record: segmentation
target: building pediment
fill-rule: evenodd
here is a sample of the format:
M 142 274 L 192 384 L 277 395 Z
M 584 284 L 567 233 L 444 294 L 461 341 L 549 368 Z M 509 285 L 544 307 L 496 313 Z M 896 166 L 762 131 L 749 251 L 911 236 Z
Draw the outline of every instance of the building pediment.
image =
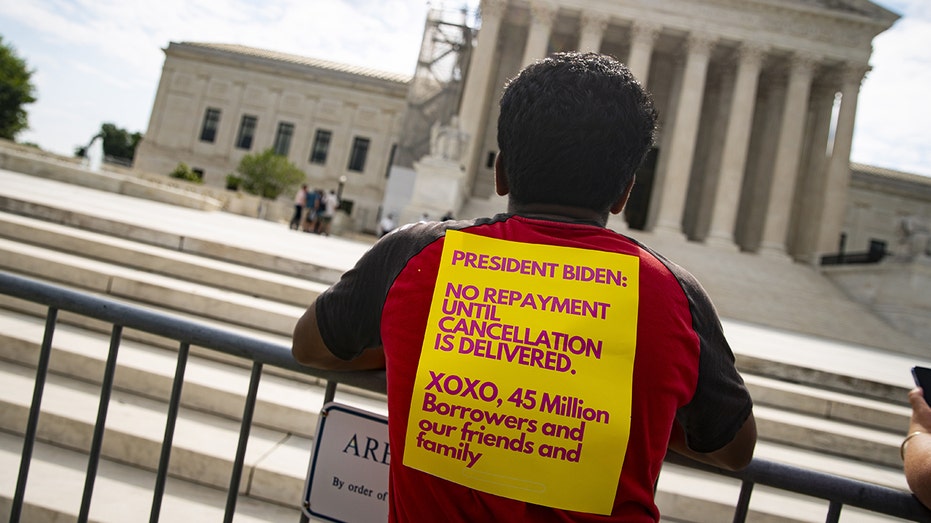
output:
M 305 56 L 286 53 L 234 44 L 199 42 L 171 42 L 167 51 L 180 52 L 184 50 L 191 52 L 200 52 L 202 59 L 206 58 L 205 54 L 212 53 L 217 56 L 231 57 L 240 59 L 245 58 L 272 63 L 278 68 L 289 66 L 338 75 L 346 75 L 374 80 L 407 85 L 410 80 L 410 76 L 375 69 L 366 67 L 362 67 Z
M 802 4 L 815 8 L 851 15 L 868 18 L 874 22 L 892 24 L 899 18 L 899 15 L 880 6 L 868 0 L 794 0 L 794 3 Z

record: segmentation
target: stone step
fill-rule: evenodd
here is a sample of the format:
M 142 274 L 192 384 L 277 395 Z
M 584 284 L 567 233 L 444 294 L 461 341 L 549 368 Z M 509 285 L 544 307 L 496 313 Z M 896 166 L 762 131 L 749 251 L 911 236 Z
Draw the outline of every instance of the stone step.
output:
M 765 406 L 765 402 L 759 401 L 755 410 L 761 440 L 789 443 L 799 447 L 890 467 L 899 466 L 898 447 L 902 433 L 896 426 L 885 431 L 827 417 L 827 413 L 814 408 L 807 415 Z M 255 416 L 256 425 L 311 437 L 316 427 L 316 413 L 323 401 L 321 387 L 268 374 L 262 379 Z M 193 358 L 188 366 L 182 404 L 189 407 L 218 414 L 236 420 L 243 409 L 241 397 L 248 386 L 248 372 L 241 367 Z M 125 340 L 120 350 L 119 367 L 115 380 L 115 387 L 149 397 L 165 398 L 169 396 L 176 355 L 171 351 L 149 347 Z M 106 357 L 108 338 L 103 334 L 84 331 L 68 326 L 58 326 L 54 339 L 54 354 L 50 362 L 50 370 L 91 382 L 99 382 Z M 43 330 L 43 322 L 36 318 L 10 313 L 1 320 L 0 357 L 26 365 L 34 365 Z M 781 389 L 771 382 L 769 397 L 774 397 L 776 403 L 812 405 L 826 396 L 839 403 L 842 396 L 799 386 L 783 388 L 781 397 L 775 393 Z M 340 394 L 340 400 L 371 411 L 386 413 L 383 398 L 368 395 Z M 880 418 L 889 412 L 880 402 L 861 402 L 863 418 Z M 749 383 L 773 381 L 747 376 Z M 877 414 L 869 414 L 871 405 Z
M 299 315 L 303 313 L 304 307 L 286 304 L 132 269 L 0 239 L 0 267 L 29 276 L 40 277 L 71 286 L 80 285 L 81 289 L 144 304 L 148 307 L 194 315 L 227 328 L 245 327 L 250 335 L 260 332 L 273 335 L 277 341 L 288 343 L 293 325 Z M 831 387 L 845 392 L 848 398 L 854 395 L 867 395 L 893 402 L 902 407 L 908 385 L 892 386 L 865 378 L 808 368 L 801 362 L 770 359 L 738 353 L 738 366 L 743 372 L 774 377 L 770 384 L 785 383 L 784 387 L 790 386 L 787 380 L 820 387 Z M 860 418 L 858 403 L 819 401 L 819 405 L 848 420 Z M 891 426 L 899 421 L 902 410 L 893 410 L 889 415 L 862 419 L 867 425 L 880 427 Z M 44 307 L 22 302 L 12 305 L 7 297 L 0 297 L 0 305 L 35 314 L 45 315 Z M 61 320 L 90 328 L 97 323 L 97 329 L 107 332 L 110 327 L 85 317 L 74 317 L 64 313 Z M 126 333 L 128 337 L 155 344 L 159 341 L 153 336 Z M 316 290 L 304 288 L 298 292 L 306 292 L 308 304 L 316 295 Z M 801 406 L 781 403 L 781 407 L 795 409 Z M 168 342 L 168 348 L 176 346 L 176 342 Z M 903 371 L 903 381 L 907 381 L 907 374 Z
M 890 467 L 900 466 L 899 446 L 905 426 L 884 431 L 857 426 L 835 421 L 763 406 L 754 406 L 754 413 L 757 423 L 758 437 L 763 440 L 788 444 L 807 450 L 859 460 L 866 463 Z
M 44 443 L 38 441 L 35 446 L 28 479 L 21 521 L 33 523 L 56 523 L 76 520 L 80 510 L 87 465 L 87 454 Z M 90 510 L 90 521 L 97 523 L 124 523 L 128 521 L 148 521 L 152 505 L 156 474 L 139 468 L 102 459 L 99 464 Z M 170 476 L 167 481 L 160 511 L 160 521 L 223 521 L 227 492 Z M 22 437 L 0 432 L 0 483 L 0 518 L 7 520 L 11 512 L 20 460 Z M 249 495 L 241 496 L 237 500 L 235 522 L 240 523 L 264 523 L 272 521 L 297 521 L 300 516 L 295 504 L 284 506 Z
M 756 325 L 724 318 L 722 322 L 728 340 L 734 351 L 738 368 L 744 373 L 767 377 L 788 383 L 797 383 L 854 396 L 873 399 L 907 407 L 907 393 L 914 385 L 910 371 L 913 365 L 931 365 L 931 355 L 919 357 L 891 352 L 876 347 L 783 330 L 766 328 Z
M 821 389 L 814 386 L 788 382 L 744 372 L 743 377 L 755 404 L 809 415 L 817 417 L 865 427 L 894 432 L 907 427 L 911 413 L 911 409 L 898 403 L 894 404 L 851 394 Z
M 180 478 L 218 488 L 228 486 L 238 442 L 239 422 L 222 417 L 181 408 L 177 420 L 169 473 Z M 149 470 L 157 469 L 167 410 L 166 403 L 115 390 L 109 404 L 102 454 L 109 459 Z M 98 407 L 100 389 L 98 385 L 50 374 L 46 381 L 37 436 L 40 440 L 82 452 L 89 450 Z M 8 363 L 1 363 L 0 372 L 4 385 L 0 392 L 0 401 L 4 406 L 0 415 L 0 429 L 19 434 L 24 433 L 30 405 L 34 378 L 31 369 Z M 293 437 L 285 432 L 253 426 L 247 447 L 241 491 L 247 491 L 252 473 L 259 463 Z M 305 465 L 310 452 L 310 439 L 302 438 L 306 444 Z
M 213 319 L 196 316 L 192 314 L 181 314 L 176 311 L 162 307 L 77 288 L 61 282 L 49 282 L 68 290 L 85 293 L 129 306 L 138 307 L 162 314 L 200 323 L 210 327 L 223 329 L 233 333 L 287 346 L 290 342 L 290 334 L 275 333 L 250 328 Z M 112 323 L 64 310 L 58 310 L 57 319 L 58 324 L 69 325 L 99 333 L 109 334 L 112 329 Z M 38 318 L 45 318 L 48 312 L 48 307 L 42 304 L 5 295 L 0 294 L 0 309 Z M 178 341 L 155 334 L 129 329 L 123 329 L 123 339 L 136 341 L 169 350 L 178 350 Z M 214 351 L 209 351 L 204 355 L 225 360 L 230 359 Z M 42 280 L 29 275 L 0 269 L 14 275 Z M 192 352 L 200 350 L 199 346 L 191 346 Z M 230 361 L 243 361 L 240 357 Z
M 772 408 L 767 416 L 761 418 L 761 437 L 779 441 L 792 441 L 803 442 L 810 448 L 827 452 L 842 452 L 845 456 L 857 457 L 869 462 L 894 466 L 898 461 L 896 450 L 902 427 L 906 426 L 908 412 L 903 406 L 887 405 L 833 392 L 823 391 L 748 375 L 748 384 L 754 389 L 754 396 L 761 409 L 767 405 L 795 410 L 806 415 L 795 415 Z M 237 392 L 218 390 L 209 386 L 210 380 L 204 380 L 205 385 L 195 382 L 186 389 L 198 392 L 186 392 L 186 396 L 204 398 L 186 404 L 201 408 L 213 408 L 227 416 L 237 416 L 241 409 Z M 157 387 L 164 395 L 169 390 L 174 366 L 174 358 L 166 355 L 157 379 L 152 378 L 151 363 L 147 362 L 135 367 L 130 382 L 140 384 L 135 389 L 137 393 L 146 394 L 146 387 Z M 69 346 L 68 352 L 72 360 L 62 366 L 62 370 L 80 368 L 89 364 L 94 371 L 84 372 L 82 378 L 87 379 L 88 372 L 100 372 L 105 356 L 105 350 L 98 351 L 91 364 L 86 350 L 74 348 L 87 344 L 89 333 L 77 334 L 63 329 L 61 336 L 78 336 Z M 258 422 L 297 433 L 310 434 L 315 426 L 311 421 L 299 427 L 263 419 L 265 412 L 284 420 L 311 419 L 306 417 L 287 415 L 295 405 L 260 404 Z M 9 332 L 28 332 L 31 328 L 33 348 L 24 350 L 27 354 L 36 350 L 41 339 L 42 322 L 34 317 L 27 328 L 24 318 L 18 318 L 19 324 L 5 330 Z M 867 428 L 858 432 L 849 445 L 837 445 L 838 440 L 843 441 L 850 429 L 838 422 L 865 424 Z M 106 348 L 109 340 L 105 334 L 97 334 L 96 346 Z M 238 369 L 240 376 L 227 382 L 245 382 L 247 374 Z M 21 355 L 11 359 L 25 362 L 29 356 Z M 186 301 L 179 290 L 175 295 L 177 301 Z M 127 350 L 134 350 L 137 346 L 129 344 Z M 150 353 L 143 361 L 151 360 L 152 348 Z M 171 352 L 155 351 L 167 355 Z M 246 390 L 243 384 L 239 391 Z
M 327 284 L 310 281 L 305 278 L 296 277 L 180 251 L 115 237 L 108 235 L 0 212 L 0 236 L 9 240 L 144 271 L 194 282 L 213 287 L 299 306 L 306 306 L 313 297 L 326 289 Z
M 255 256 L 280 258 L 286 267 L 290 262 L 307 263 L 330 269 L 332 278 L 351 267 L 369 245 L 335 237 L 325 238 L 289 231 L 285 223 L 275 223 L 219 212 L 203 212 L 61 183 L 36 177 L 1 171 L 0 208 L 8 212 L 151 243 L 155 236 L 167 238 L 164 245 L 185 250 L 203 244 L 211 246 L 196 253 L 253 266 Z M 848 298 L 830 281 L 811 267 L 754 254 L 711 250 L 703 244 L 685 241 L 680 237 L 633 230 L 633 236 L 691 270 L 709 291 L 722 317 L 792 331 L 922 356 L 928 355 L 925 341 L 906 336 Z M 314 277 L 294 267 L 283 270 L 272 270 L 324 282 L 333 280 Z
M 310 439 L 254 428 L 250 440 L 241 492 L 251 498 L 266 500 L 286 506 L 296 506 L 302 492 L 312 443 Z M 198 412 L 181 410 L 170 469 L 175 478 L 192 480 L 222 489 L 227 484 L 238 435 L 235 423 Z M 729 519 L 738 494 L 739 482 L 667 463 L 661 475 L 657 500 L 667 519 L 686 521 L 723 521 Z M 158 454 L 158 440 L 163 432 L 164 412 L 156 402 L 116 392 L 111 403 L 103 452 L 107 459 L 146 468 L 153 468 Z M 39 434 L 41 440 L 52 440 L 78 450 L 87 448 L 97 406 L 96 385 L 52 375 L 47 383 Z M 836 473 L 841 469 L 849 476 L 867 475 L 872 481 L 896 488 L 905 488 L 900 472 L 761 442 L 757 454 L 768 459 L 781 456 L 789 463 L 805 462 L 809 468 L 822 469 Z M 826 512 L 826 503 L 792 494 L 757 487 L 751 506 L 750 521 L 818 521 L 817 514 Z M 0 396 L 3 406 L 0 424 L 4 430 L 16 432 L 24 424 L 27 407 L 19 396 L 29 396 L 31 392 L 30 370 L 11 364 L 1 364 L 0 377 L 7 386 Z M 856 512 L 849 508 L 845 513 L 845 521 L 883 521 L 871 515 L 858 515 L 850 519 Z
M 13 199 L 0 193 L 0 211 L 11 214 L 96 232 L 114 237 L 175 250 L 288 275 L 306 278 L 311 281 L 334 282 L 368 248 L 364 243 L 336 238 L 316 238 L 312 235 L 293 232 L 294 240 L 290 246 L 291 255 L 286 256 L 274 253 L 269 249 L 255 248 L 254 242 L 278 241 L 278 238 L 256 238 L 274 224 L 241 216 L 218 212 L 206 212 L 169 206 L 141 199 L 132 199 L 133 210 L 129 211 L 121 199 L 107 193 L 74 186 L 67 186 L 73 197 L 98 201 L 99 205 L 86 209 L 48 204 L 22 195 Z M 48 195 L 36 195 L 39 200 Z
M 98 261 L 0 238 L 0 268 L 54 282 L 64 283 L 84 290 L 153 305 L 200 317 L 208 318 L 283 335 L 290 336 L 296 321 L 307 306 L 297 306 L 235 292 L 124 267 L 120 265 Z M 316 293 L 308 291 L 306 299 L 308 304 L 315 298 Z
M 738 480 L 705 473 L 674 464 L 665 463 L 657 487 L 656 501 L 664 522 L 715 523 L 733 520 L 734 508 L 739 496 L 741 484 Z M 828 502 L 820 499 L 757 485 L 753 490 L 746 521 L 757 523 L 819 523 L 825 521 L 828 511 Z M 841 520 L 847 523 L 889 523 L 893 518 L 851 507 L 843 507 Z
M 261 379 L 253 420 L 256 425 L 312 438 L 316 428 L 317 416 L 324 399 L 325 382 L 308 376 L 298 380 L 292 375 L 265 371 Z M 200 357 L 204 351 L 188 357 L 181 401 L 183 406 L 233 419 L 241 419 L 243 400 L 249 385 L 250 369 L 242 365 Z M 114 383 L 115 388 L 142 396 L 166 401 L 170 397 L 178 352 L 124 339 L 121 343 Z M 104 371 L 109 345 L 109 335 L 66 325 L 58 325 L 53 336 L 53 355 L 50 359 L 49 368 L 51 372 L 93 383 L 100 383 Z M 44 320 L 6 310 L 0 317 L 0 358 L 31 367 L 35 366 L 44 330 Z M 388 414 L 383 395 L 340 386 L 337 396 L 341 402 L 382 414 Z

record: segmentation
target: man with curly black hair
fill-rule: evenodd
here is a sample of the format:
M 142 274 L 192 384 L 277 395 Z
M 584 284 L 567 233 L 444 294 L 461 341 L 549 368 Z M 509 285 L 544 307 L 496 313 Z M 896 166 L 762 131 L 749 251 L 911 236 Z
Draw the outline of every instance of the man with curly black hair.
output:
M 592 53 L 560 53 L 532 64 L 507 83 L 500 105 L 495 179 L 497 194 L 508 196 L 508 212 L 486 219 L 412 223 L 382 238 L 358 263 L 309 307 L 294 329 L 293 354 L 303 364 L 330 369 L 387 369 L 390 457 L 389 521 L 659 521 L 653 490 L 668 449 L 720 467 L 739 470 L 750 462 L 757 438 L 751 402 L 710 299 L 691 274 L 641 243 L 605 228 L 609 214 L 621 212 L 633 186 L 635 173 L 653 144 L 657 116 L 650 96 L 624 65 L 609 56 Z

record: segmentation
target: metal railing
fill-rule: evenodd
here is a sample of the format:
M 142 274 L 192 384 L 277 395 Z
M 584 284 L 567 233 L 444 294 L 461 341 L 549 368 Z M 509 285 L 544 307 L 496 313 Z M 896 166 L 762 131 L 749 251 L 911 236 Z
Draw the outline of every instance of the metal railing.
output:
M 59 311 L 68 311 L 112 324 L 109 353 L 102 381 L 98 413 L 89 454 L 79 522 L 87 522 L 98 466 L 117 357 L 124 327 L 176 340 L 179 344 L 177 364 L 170 396 L 167 419 L 153 494 L 150 522 L 158 522 L 189 350 L 192 345 L 218 351 L 251 361 L 251 376 L 240 425 L 239 442 L 228 488 L 224 522 L 232 521 L 235 512 L 246 449 L 259 385 L 264 364 L 310 375 L 327 381 L 326 401 L 332 400 L 338 383 L 384 394 L 386 386 L 384 371 L 335 372 L 312 369 L 300 365 L 292 359 L 289 347 L 254 338 L 247 337 L 217 328 L 7 273 L 0 272 L 0 293 L 48 306 L 45 330 L 36 367 L 33 397 L 24 436 L 20 467 L 10 517 L 10 523 L 20 522 L 53 339 Z M 914 521 L 931 521 L 931 513 L 910 494 L 877 485 L 756 458 L 741 472 L 727 472 L 702 465 L 682 457 L 668 457 L 667 461 L 715 474 L 721 474 L 740 479 L 742 483 L 739 497 L 735 502 L 734 522 L 744 522 L 748 516 L 751 496 L 755 485 L 763 485 L 830 501 L 825 522 L 838 522 L 843 506 L 851 506 L 882 514 Z

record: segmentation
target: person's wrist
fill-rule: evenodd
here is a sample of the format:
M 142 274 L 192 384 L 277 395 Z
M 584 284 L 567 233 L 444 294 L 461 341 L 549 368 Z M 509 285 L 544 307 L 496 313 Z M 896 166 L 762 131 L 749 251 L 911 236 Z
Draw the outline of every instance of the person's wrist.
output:
M 929 434 L 928 432 L 921 430 L 913 430 L 905 437 L 900 445 L 900 456 L 903 461 L 905 460 L 905 454 L 906 448 L 911 440 L 916 437 Z

